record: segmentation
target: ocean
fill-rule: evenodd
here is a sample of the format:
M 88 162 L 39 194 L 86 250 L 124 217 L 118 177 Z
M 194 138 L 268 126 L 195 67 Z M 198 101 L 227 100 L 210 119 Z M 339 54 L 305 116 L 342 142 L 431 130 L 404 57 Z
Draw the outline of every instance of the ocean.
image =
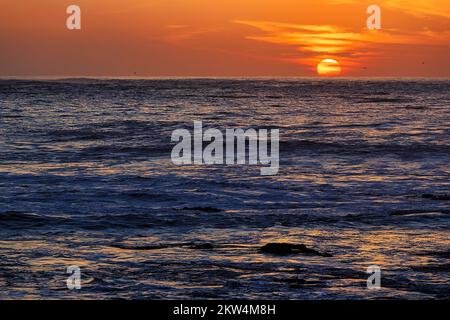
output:
M 199 79 L 120 79 L 0 80 L 0 299 L 112 299 L 419 299 L 450 299 L 450 79 L 428 79 Z M 174 165 L 171 160 L 171 132 L 181 128 L 192 130 L 194 121 L 202 121 L 205 128 L 280 129 L 280 165 L 278 175 L 262 176 L 258 165 Z M 264 252 L 261 248 L 268 243 L 302 244 L 322 254 Z M 67 284 L 69 266 L 79 267 L 81 288 L 69 291 Z M 381 272 L 381 286 L 377 289 L 367 287 L 369 266 L 378 266 Z

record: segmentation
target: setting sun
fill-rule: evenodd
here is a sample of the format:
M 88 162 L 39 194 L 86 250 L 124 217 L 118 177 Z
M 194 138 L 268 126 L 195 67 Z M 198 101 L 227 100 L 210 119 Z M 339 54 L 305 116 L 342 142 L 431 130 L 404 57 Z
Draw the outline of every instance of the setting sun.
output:
M 332 59 L 323 59 L 317 66 L 317 73 L 321 76 L 337 76 L 341 74 L 341 69 L 340 65 L 336 60 Z

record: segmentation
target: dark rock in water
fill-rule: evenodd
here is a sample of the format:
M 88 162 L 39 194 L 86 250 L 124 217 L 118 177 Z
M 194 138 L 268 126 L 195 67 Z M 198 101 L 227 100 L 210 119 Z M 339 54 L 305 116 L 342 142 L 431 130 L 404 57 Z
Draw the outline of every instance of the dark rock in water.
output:
M 189 210 L 200 211 L 213 213 L 222 212 L 223 210 L 217 208 L 211 207 L 185 207 L 181 210 Z
M 423 193 L 422 198 L 427 199 L 435 200 L 448 201 L 450 200 L 450 194 L 424 194 Z
M 277 243 L 269 243 L 260 248 L 260 252 L 278 255 L 290 255 L 295 254 L 314 255 L 326 257 L 331 257 L 331 254 L 319 252 L 313 249 L 307 248 L 304 244 Z
M 202 244 L 195 244 L 190 247 L 192 249 L 206 250 L 210 250 L 214 249 L 214 246 L 210 243 L 204 243 Z

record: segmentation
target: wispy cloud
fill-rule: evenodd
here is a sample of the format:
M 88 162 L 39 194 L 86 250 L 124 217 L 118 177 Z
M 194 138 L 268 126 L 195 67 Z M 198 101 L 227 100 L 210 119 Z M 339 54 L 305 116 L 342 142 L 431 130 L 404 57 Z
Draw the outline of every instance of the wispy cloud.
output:
M 187 25 L 179 25 L 175 24 L 173 25 L 167 25 L 166 28 L 167 32 L 164 33 L 161 39 L 169 43 L 177 44 L 181 44 L 193 39 L 198 38 L 204 35 L 220 32 L 223 29 L 217 28 L 211 28 L 197 29 Z
M 248 39 L 282 45 L 286 45 L 294 47 L 297 51 L 302 53 L 302 57 L 292 58 L 297 62 L 308 65 L 315 65 L 319 59 L 327 57 L 337 57 L 348 66 L 357 65 L 361 64 L 364 60 L 382 54 L 387 45 L 427 45 L 448 44 L 450 40 L 450 32 L 434 32 L 429 30 L 421 32 L 408 32 L 390 29 L 371 31 L 365 29 L 357 31 L 348 30 L 341 27 L 330 25 L 311 25 L 293 24 L 265 21 L 236 20 L 235 23 L 250 26 L 259 30 L 258 34 L 246 36 L 247 40 Z
M 400 10 L 411 15 L 419 17 L 433 16 L 437 17 L 450 18 L 450 2 L 447 0 L 377 0 L 375 3 L 383 8 Z M 340 4 L 361 4 L 361 0 L 328 0 L 329 3 Z

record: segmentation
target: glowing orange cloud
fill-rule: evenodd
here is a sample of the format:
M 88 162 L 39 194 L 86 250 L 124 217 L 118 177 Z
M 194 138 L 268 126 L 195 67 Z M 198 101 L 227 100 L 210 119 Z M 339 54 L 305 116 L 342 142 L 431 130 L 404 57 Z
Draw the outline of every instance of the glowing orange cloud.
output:
M 446 18 L 450 18 L 450 2 L 447 0 L 379 0 L 375 3 L 383 8 L 395 9 L 400 10 L 406 13 L 419 17 L 434 16 Z M 340 4 L 359 4 L 362 2 L 359 0 L 328 0 L 329 3 Z
M 347 69 L 359 66 L 368 59 L 385 54 L 383 48 L 389 45 L 445 45 L 450 43 L 450 31 L 440 32 L 429 31 L 431 30 L 416 32 L 407 32 L 390 29 L 371 31 L 363 29 L 357 32 L 353 32 L 337 26 L 325 25 L 312 25 L 290 24 L 266 21 L 254 21 L 236 20 L 235 23 L 242 24 L 253 27 L 262 32 L 260 35 L 247 35 L 247 39 L 277 44 L 296 46 L 297 51 L 309 53 L 305 59 L 293 59 L 300 63 L 315 67 L 318 62 L 328 57 L 339 57 L 339 60 Z

